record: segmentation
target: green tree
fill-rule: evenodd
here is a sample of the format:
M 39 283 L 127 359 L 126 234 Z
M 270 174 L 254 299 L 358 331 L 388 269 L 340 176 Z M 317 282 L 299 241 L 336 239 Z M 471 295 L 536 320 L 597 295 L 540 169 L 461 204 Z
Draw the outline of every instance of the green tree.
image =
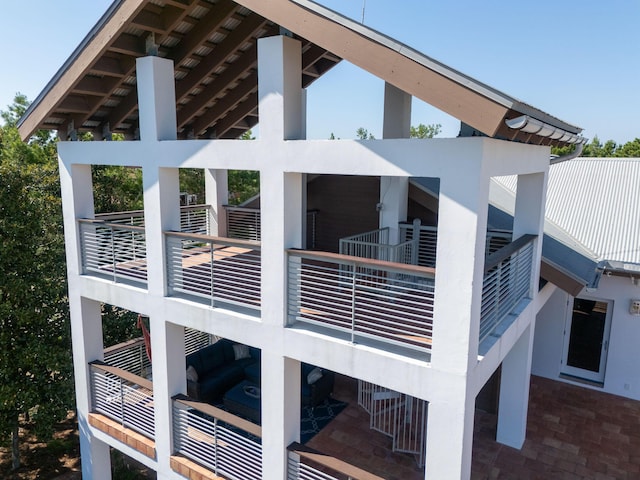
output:
M 5 124 L 0 128 L 0 269 L 0 380 L 0 440 L 5 441 L 11 440 L 13 468 L 20 466 L 18 435 L 21 424 L 28 417 L 32 423 L 32 429 L 39 438 L 45 440 L 51 436 L 55 423 L 65 418 L 73 403 L 72 366 L 70 355 L 70 342 L 60 196 L 55 147 L 51 136 L 40 134 L 25 143 L 21 141 L 16 126 L 17 118 L 25 108 L 24 97 L 18 96 L 8 111 L 1 114 Z
M 410 126 L 410 138 L 417 138 L 421 139 L 432 138 L 439 134 L 442 128 L 441 124 L 432 124 L 426 125 L 421 123 L 417 126 Z
M 367 129 L 361 127 L 357 129 L 356 133 L 356 137 L 361 140 L 371 140 L 376 138 L 372 135 L 374 134 L 369 133 Z
M 617 149 L 615 156 L 618 157 L 632 157 L 636 158 L 640 157 L 640 138 L 637 138 L 632 141 L 628 142 Z

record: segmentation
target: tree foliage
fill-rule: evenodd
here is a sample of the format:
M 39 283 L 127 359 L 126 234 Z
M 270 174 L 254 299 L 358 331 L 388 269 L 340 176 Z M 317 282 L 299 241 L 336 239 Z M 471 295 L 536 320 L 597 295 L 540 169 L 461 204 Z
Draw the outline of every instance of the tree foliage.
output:
M 0 439 L 5 440 L 12 438 L 14 469 L 18 466 L 17 437 L 21 416 L 27 413 L 39 438 L 46 439 L 52 434 L 55 423 L 65 418 L 73 403 L 72 366 L 70 354 L 70 338 L 66 292 L 66 274 L 58 176 L 54 142 L 50 135 L 39 134 L 26 143 L 21 141 L 16 126 L 17 120 L 26 107 L 26 99 L 19 95 L 8 111 L 2 113 L 4 124 L 0 129 L 0 270 L 0 371 Z
M 439 134 L 442 128 L 441 124 L 432 124 L 426 125 L 421 123 L 417 126 L 410 126 L 410 138 L 417 138 L 421 139 L 432 138 Z
M 604 158 L 617 157 L 619 158 L 624 157 L 628 158 L 632 157 L 636 158 L 640 157 L 640 138 L 637 138 L 624 144 L 618 144 L 613 140 L 608 140 L 603 144 L 596 135 L 590 142 L 584 145 L 583 150 L 580 155 L 582 157 L 589 157 Z M 561 156 L 571 152 L 575 149 L 574 145 L 569 147 L 552 147 L 552 153 L 556 155 Z

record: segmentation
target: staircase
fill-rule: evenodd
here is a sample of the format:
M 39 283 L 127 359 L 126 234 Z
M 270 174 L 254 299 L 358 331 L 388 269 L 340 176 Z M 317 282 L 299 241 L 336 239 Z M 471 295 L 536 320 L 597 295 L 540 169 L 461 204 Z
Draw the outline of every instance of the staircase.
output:
M 427 402 L 374 384 L 358 380 L 358 404 L 370 414 L 370 428 L 391 437 L 393 452 L 399 452 L 413 454 L 420 467 L 424 466 L 428 406 Z

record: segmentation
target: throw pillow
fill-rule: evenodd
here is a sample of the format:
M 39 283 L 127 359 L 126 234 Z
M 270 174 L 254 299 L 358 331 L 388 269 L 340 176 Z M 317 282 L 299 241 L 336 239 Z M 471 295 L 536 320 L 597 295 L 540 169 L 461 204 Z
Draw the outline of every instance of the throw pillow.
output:
M 322 371 L 319 367 L 315 367 L 307 376 L 307 383 L 310 385 L 314 383 L 319 380 L 323 376 Z
M 250 356 L 249 348 L 247 345 L 239 344 L 234 344 L 233 347 L 234 352 L 235 360 L 238 360 L 251 357 Z
M 189 381 L 197 382 L 198 380 L 198 374 L 195 368 L 191 365 L 190 364 L 186 371 L 186 379 Z

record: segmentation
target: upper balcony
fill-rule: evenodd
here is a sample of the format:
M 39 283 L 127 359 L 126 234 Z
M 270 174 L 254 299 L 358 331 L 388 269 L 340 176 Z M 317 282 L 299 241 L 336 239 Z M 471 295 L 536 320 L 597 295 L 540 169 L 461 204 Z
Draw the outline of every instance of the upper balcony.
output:
M 401 244 L 388 244 L 388 228 L 341 239 L 341 253 L 288 249 L 287 308 L 287 327 L 304 326 L 353 342 L 378 342 L 430 353 L 433 339 L 437 232 L 436 227 L 400 224 Z M 168 295 L 184 298 L 214 306 L 223 305 L 255 312 L 260 312 L 261 280 L 260 212 L 256 208 L 229 208 L 228 213 L 229 232 L 238 238 L 223 238 L 207 235 L 208 205 L 182 208 L 181 232 L 164 232 Z M 517 309 L 519 304 L 531 297 L 533 256 L 535 236 L 525 235 L 512 242 L 510 232 L 490 230 L 487 234 L 479 342 L 495 333 L 502 320 Z M 95 220 L 79 220 L 82 242 L 83 273 L 122 282 L 146 286 L 146 250 L 143 212 L 127 212 L 122 214 L 103 215 Z M 315 225 L 315 214 L 311 214 L 309 225 Z

